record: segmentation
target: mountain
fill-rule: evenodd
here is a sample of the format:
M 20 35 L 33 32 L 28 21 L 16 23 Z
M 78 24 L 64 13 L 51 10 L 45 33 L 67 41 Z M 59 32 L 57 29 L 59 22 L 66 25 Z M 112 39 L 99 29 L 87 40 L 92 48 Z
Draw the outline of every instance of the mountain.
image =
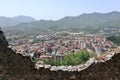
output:
M 13 17 L 14 20 L 20 22 L 20 23 L 24 22 L 28 22 L 37 21 L 33 18 L 28 16 L 21 16 L 23 15 L 19 16 Z
M 7 17 L 1 16 L 0 19 L 0 26 L 13 26 L 19 24 L 19 23 L 28 22 L 37 21 L 33 18 L 28 16 L 21 16 L 23 15 L 14 17 L 9 18 L 11 17 Z
M 112 27 L 120 27 L 120 12 L 114 11 L 113 12 L 105 13 L 96 13 L 84 14 L 74 17 L 72 17 L 68 16 L 56 21 L 48 20 L 43 20 L 27 23 L 22 23 L 15 26 L 13 27 L 16 28 L 25 30 L 26 29 L 39 30 L 43 29 L 42 30 L 50 29 L 51 30 L 66 30 L 64 29 L 69 30 L 69 29 L 76 30 L 96 30 L 111 26 Z
M 110 26 L 115 27 L 120 27 L 120 12 L 112 11 L 114 12 L 106 13 L 98 13 L 84 14 L 80 15 L 76 17 L 66 17 L 60 20 L 59 21 L 59 25 L 60 23 L 62 27 L 75 28 L 86 30 L 97 29 L 99 29 Z

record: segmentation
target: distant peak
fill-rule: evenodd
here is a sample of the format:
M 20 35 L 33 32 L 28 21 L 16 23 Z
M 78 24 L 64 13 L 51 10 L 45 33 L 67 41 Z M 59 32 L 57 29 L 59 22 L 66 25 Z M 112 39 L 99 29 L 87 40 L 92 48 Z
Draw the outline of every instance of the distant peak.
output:
M 19 22 L 28 22 L 35 21 L 37 20 L 29 16 L 20 15 L 18 16 L 13 17 L 13 19 Z
M 35 19 L 29 16 L 21 15 L 18 16 L 12 17 L 14 18 L 28 18 Z
M 109 14 L 119 14 L 120 12 L 116 11 L 112 11 L 112 12 L 107 13 Z
M 117 11 L 111 11 L 113 12 L 109 12 L 112 13 L 120 13 Z

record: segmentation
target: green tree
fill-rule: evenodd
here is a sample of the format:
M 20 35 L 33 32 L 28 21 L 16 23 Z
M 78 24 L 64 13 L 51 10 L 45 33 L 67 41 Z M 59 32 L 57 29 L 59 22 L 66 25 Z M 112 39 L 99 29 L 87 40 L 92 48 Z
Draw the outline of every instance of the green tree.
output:
M 53 66 L 53 65 L 57 66 L 64 65 L 72 65 L 73 66 L 78 65 L 84 63 L 88 60 L 89 60 L 89 58 L 93 57 L 93 54 L 87 51 L 83 50 L 79 51 L 81 52 L 74 53 L 70 53 L 65 56 L 63 60 L 58 62 L 59 61 L 55 61 L 51 59 L 50 59 L 46 61 L 44 61 L 45 64 L 49 64 Z

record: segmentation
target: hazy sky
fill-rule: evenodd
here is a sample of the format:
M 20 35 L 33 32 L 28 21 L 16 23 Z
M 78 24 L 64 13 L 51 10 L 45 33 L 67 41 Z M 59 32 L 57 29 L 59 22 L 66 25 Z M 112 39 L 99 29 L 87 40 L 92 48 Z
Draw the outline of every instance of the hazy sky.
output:
M 30 16 L 37 19 L 50 19 L 54 20 L 62 18 L 66 16 L 77 16 L 83 13 L 101 12 L 104 13 L 114 11 L 120 11 L 120 0 L 0 0 L 0 16 L 4 16 L 11 17 L 15 16 L 22 15 Z

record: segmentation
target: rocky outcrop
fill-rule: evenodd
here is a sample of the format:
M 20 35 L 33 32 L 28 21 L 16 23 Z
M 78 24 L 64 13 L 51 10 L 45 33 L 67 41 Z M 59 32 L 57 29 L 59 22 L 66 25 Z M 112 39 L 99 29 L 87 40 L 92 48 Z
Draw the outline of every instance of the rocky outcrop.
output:
M 8 45 L 8 43 L 3 32 L 3 30 L 2 32 L 0 27 L 0 45 L 3 47 L 7 47 Z
M 35 76 L 30 76 L 34 74 L 34 71 L 36 71 L 34 68 L 34 66 L 35 64 L 31 62 L 29 58 L 27 57 L 23 57 L 22 55 L 18 54 L 17 54 L 8 47 L 8 43 L 5 37 L 3 32 L 0 30 L 0 76 L 1 76 L 0 78 L 4 80 L 9 80 L 7 79 L 14 80 L 14 79 L 11 78 L 16 78 L 15 80 L 19 80 L 20 77 L 20 79 L 25 78 L 29 76 L 29 77 L 33 77 Z
M 111 58 L 107 58 L 109 59 L 105 61 L 105 62 L 100 59 L 101 60 L 96 60 L 98 61 L 97 63 L 95 62 L 90 65 L 86 68 L 80 71 L 65 71 L 58 69 L 60 70 L 54 71 L 52 71 L 48 68 L 51 66 L 46 66 L 46 68 L 39 68 L 38 71 L 35 67 L 35 64 L 33 62 L 32 63 L 28 57 L 23 57 L 22 55 L 18 54 L 17 54 L 8 47 L 8 43 L 6 39 L 5 38 L 4 34 L 0 29 L 0 80 L 120 80 L 120 75 L 119 77 L 120 71 L 120 55 L 118 51 L 116 54 L 114 54 Z M 111 56 L 106 56 L 109 57 Z

